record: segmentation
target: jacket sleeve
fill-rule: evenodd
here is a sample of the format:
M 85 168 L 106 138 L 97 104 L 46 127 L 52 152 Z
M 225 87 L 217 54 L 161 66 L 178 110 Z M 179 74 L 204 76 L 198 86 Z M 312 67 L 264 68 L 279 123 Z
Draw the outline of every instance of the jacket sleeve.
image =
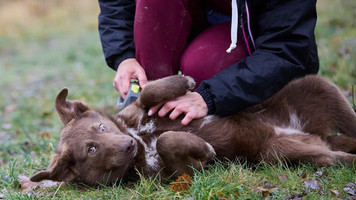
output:
M 107 65 L 116 71 L 118 66 L 124 59 L 135 57 L 135 47 L 133 37 L 133 31 L 135 8 L 135 0 L 99 0 L 100 9 L 100 13 L 98 17 L 98 26 L 102 47 Z
M 208 106 L 209 114 L 214 114 L 222 116 L 230 115 L 238 112 L 253 105 L 263 102 L 277 92 L 292 79 L 311 73 L 317 73 L 319 66 L 314 34 L 314 30 L 316 22 L 316 0 L 275 0 L 265 1 L 261 1 L 252 1 L 250 7 L 250 11 L 255 41 L 255 50 L 252 55 L 232 65 L 214 76 L 210 79 L 202 82 L 196 91 L 201 94 Z

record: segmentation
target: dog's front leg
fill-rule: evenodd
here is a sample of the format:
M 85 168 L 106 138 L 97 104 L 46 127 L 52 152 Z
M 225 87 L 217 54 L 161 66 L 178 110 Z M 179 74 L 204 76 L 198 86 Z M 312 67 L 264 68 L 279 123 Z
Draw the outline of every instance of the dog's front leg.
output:
M 144 108 L 148 108 L 183 95 L 188 91 L 193 89 L 195 85 L 195 81 L 191 77 L 187 76 L 175 75 L 174 76 L 170 76 L 160 79 L 153 81 L 148 82 L 143 88 L 139 97 L 138 101 Z
M 170 176 L 172 175 L 177 176 L 181 175 L 185 173 L 191 175 L 193 174 L 193 168 L 198 170 L 205 166 L 215 155 L 215 152 L 212 146 L 206 142 L 201 138 L 193 134 L 186 132 L 179 132 L 169 131 L 164 133 L 158 138 L 157 143 L 157 151 L 162 160 L 164 164 L 163 175 L 166 176 Z

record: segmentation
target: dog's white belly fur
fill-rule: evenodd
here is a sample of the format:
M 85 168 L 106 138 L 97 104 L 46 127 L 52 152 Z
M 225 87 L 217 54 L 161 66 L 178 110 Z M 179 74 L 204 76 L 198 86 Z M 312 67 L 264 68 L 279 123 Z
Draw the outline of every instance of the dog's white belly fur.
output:
M 290 113 L 289 118 L 289 122 L 288 124 L 280 125 L 274 125 L 267 123 L 263 122 L 261 118 L 261 122 L 273 127 L 276 135 L 287 134 L 285 135 L 298 134 L 305 135 L 309 135 L 309 133 L 304 132 L 303 127 L 304 129 L 304 124 L 302 124 L 298 117 L 295 113 Z M 205 117 L 204 116 L 202 124 L 200 125 L 200 129 L 211 122 L 213 120 L 214 116 L 213 115 L 209 115 Z M 266 110 L 261 110 L 260 113 L 264 112 Z
M 289 124 L 280 126 L 273 126 L 274 130 L 276 135 L 286 134 L 287 135 L 298 134 L 305 135 L 309 135 L 309 133 L 304 132 L 304 124 L 302 124 L 298 117 L 295 113 L 290 113 L 289 118 Z
M 285 128 L 276 126 L 274 128 L 276 135 L 286 134 L 287 135 L 298 134 L 305 135 L 309 135 L 309 133 L 306 133 L 300 130 L 289 127 L 283 127 Z
M 203 120 L 202 124 L 201 124 L 199 129 L 203 128 L 204 126 L 208 124 L 213 120 L 214 116 L 215 115 L 209 115 L 205 117 L 204 116 Z

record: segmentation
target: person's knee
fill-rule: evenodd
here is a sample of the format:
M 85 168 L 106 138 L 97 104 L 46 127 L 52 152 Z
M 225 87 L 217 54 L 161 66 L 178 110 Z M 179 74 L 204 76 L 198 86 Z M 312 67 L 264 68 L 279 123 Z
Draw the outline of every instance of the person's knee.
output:
M 231 53 L 227 53 L 226 50 L 230 44 L 230 23 L 223 23 L 212 27 L 206 30 L 196 37 L 188 46 L 183 54 L 181 58 L 180 64 L 181 70 L 183 74 L 191 76 L 196 79 L 197 82 L 211 78 L 215 74 L 235 63 L 247 56 L 246 51 L 240 40 L 237 48 L 232 51 Z

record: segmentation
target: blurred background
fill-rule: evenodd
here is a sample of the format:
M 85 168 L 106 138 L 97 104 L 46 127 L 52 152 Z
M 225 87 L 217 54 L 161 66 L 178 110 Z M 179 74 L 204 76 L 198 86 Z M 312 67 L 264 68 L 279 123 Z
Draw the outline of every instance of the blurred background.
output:
M 115 113 L 118 94 L 113 88 L 112 81 L 115 74 L 105 63 L 97 29 L 97 17 L 99 13 L 98 1 L 90 0 L 0 0 L 0 181 L 0 199 L 8 195 L 17 193 L 22 200 L 22 194 L 18 192 L 19 187 L 18 175 L 30 176 L 35 172 L 46 167 L 57 143 L 62 125 L 54 108 L 54 100 L 59 91 L 64 87 L 69 87 L 69 99 L 77 99 L 85 101 L 90 107 Z M 352 101 L 353 88 L 356 84 L 356 0 L 320 0 L 317 5 L 318 11 L 318 19 L 316 32 L 320 61 L 320 75 L 328 78 L 338 85 L 346 96 Z
M 9 100 L 13 102 L 13 94 L 20 95 L 33 92 L 28 88 L 37 87 L 35 94 L 45 88 L 54 86 L 61 87 L 66 86 L 72 89 L 80 88 L 88 93 L 97 94 L 93 90 L 98 90 L 102 87 L 108 87 L 104 95 L 115 94 L 111 88 L 111 83 L 114 72 L 109 69 L 104 62 L 97 30 L 97 17 L 99 13 L 98 1 L 80 0 L 0 0 L 0 71 L 1 77 L 0 84 L 2 92 L 1 104 Z M 356 73 L 356 0 L 323 0 L 318 2 L 318 22 L 316 31 L 321 67 L 320 74 L 331 79 L 346 91 L 350 91 L 351 85 L 355 83 Z M 101 86 L 91 88 L 89 86 Z M 70 81 L 64 83 L 60 81 Z
M 97 17 L 99 13 L 99 7 L 97 1 L 87 0 L 0 0 L 0 142 L 0 164 L 8 164 L 8 160 L 25 157 L 22 162 L 30 162 L 31 158 L 28 152 L 34 154 L 39 153 L 35 150 L 45 149 L 50 153 L 52 149 L 47 145 L 58 140 L 58 130 L 62 126 L 54 109 L 54 99 L 62 87 L 69 87 L 69 98 L 83 100 L 93 107 L 101 109 L 107 109 L 114 111 L 118 94 L 112 87 L 114 72 L 106 66 L 102 52 L 97 29 Z M 316 31 L 320 60 L 320 75 L 327 77 L 341 87 L 345 94 L 351 101 L 352 85 L 356 85 L 356 0 L 320 0 L 318 4 L 318 21 Z M 21 143 L 21 148 L 15 146 Z M 40 160 L 33 165 L 39 165 Z

